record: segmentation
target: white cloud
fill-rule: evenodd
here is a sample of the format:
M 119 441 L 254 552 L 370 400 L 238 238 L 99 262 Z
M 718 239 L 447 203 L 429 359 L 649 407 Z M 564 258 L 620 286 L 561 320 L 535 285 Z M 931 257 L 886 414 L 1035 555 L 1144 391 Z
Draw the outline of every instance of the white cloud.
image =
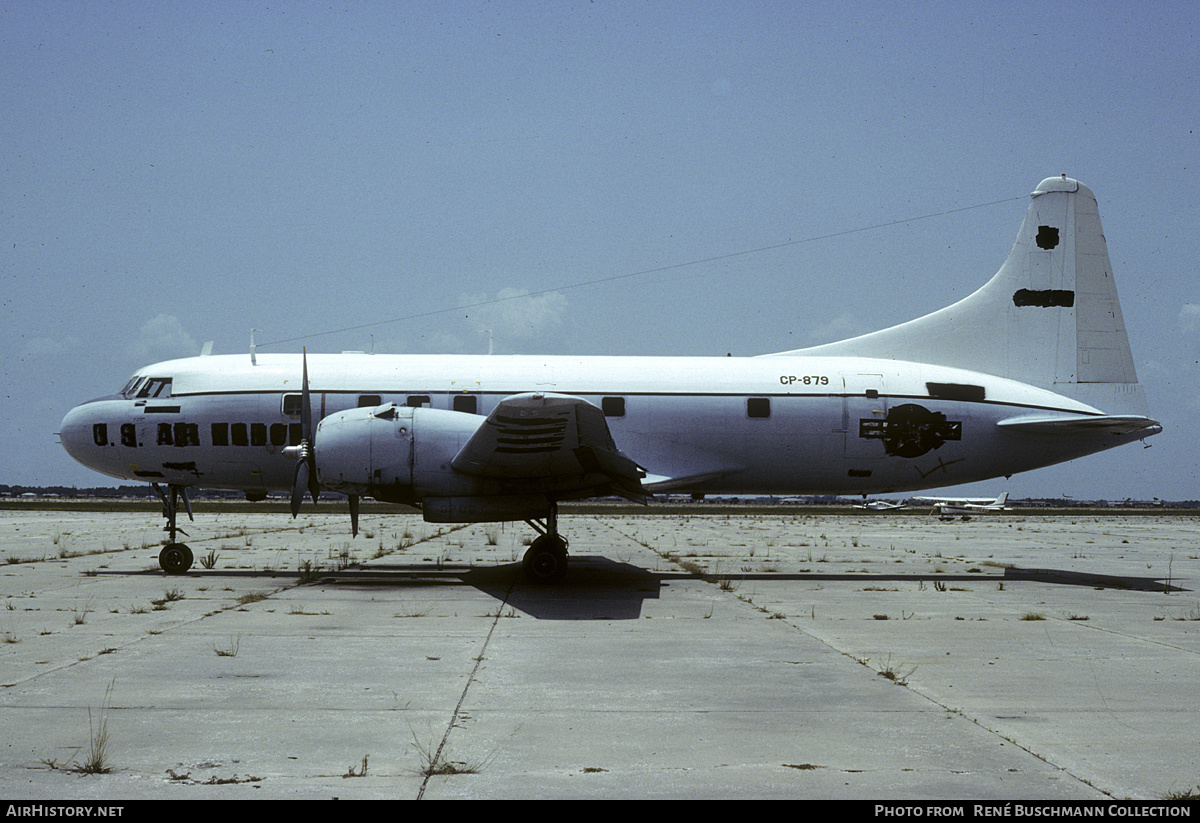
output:
M 497 350 L 510 348 L 507 344 L 511 342 L 528 342 L 557 329 L 562 325 L 568 303 L 567 297 L 558 292 L 548 292 L 530 296 L 527 290 L 505 287 L 493 297 L 485 294 L 465 295 L 460 299 L 467 307 L 464 312 L 467 321 L 475 332 L 490 331 Z
M 852 314 L 845 313 L 809 331 L 808 337 L 814 345 L 843 340 L 865 333 L 864 325 L 860 319 Z
M 1182 331 L 1189 336 L 1200 332 L 1200 304 L 1192 303 L 1185 303 L 1181 308 L 1179 314 L 1179 324 Z
M 37 337 L 29 340 L 21 350 L 19 355 L 21 359 L 39 361 L 49 358 L 53 358 L 78 352 L 81 347 L 81 339 L 71 336 L 61 339 L 46 337 Z
M 143 324 L 136 339 L 130 345 L 130 355 L 140 362 L 159 361 L 179 357 L 192 356 L 200 353 L 200 347 L 184 329 L 177 317 L 165 314 L 161 314 Z

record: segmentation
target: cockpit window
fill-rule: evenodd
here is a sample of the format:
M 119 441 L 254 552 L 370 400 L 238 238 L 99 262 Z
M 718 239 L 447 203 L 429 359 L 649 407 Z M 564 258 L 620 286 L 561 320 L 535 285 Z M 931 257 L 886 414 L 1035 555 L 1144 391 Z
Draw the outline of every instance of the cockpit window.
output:
M 135 389 L 143 378 L 139 375 L 133 375 L 121 390 L 120 395 L 126 398 L 129 398 L 135 396 Z
M 141 398 L 163 398 L 170 397 L 171 391 L 172 378 L 168 377 L 150 377 L 140 387 L 136 393 L 136 397 Z

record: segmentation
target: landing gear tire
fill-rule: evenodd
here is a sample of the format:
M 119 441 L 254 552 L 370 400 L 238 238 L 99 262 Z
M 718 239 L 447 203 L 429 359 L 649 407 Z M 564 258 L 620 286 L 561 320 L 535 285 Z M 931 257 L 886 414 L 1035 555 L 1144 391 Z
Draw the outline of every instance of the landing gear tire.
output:
M 161 550 L 159 557 L 160 566 L 168 575 L 178 575 L 186 573 L 193 564 L 193 554 L 191 550 L 186 544 L 178 543 L 170 543 Z
M 533 541 L 523 558 L 523 572 L 529 581 L 539 584 L 558 583 L 565 576 L 567 568 L 567 550 L 566 543 L 559 536 L 543 535 Z

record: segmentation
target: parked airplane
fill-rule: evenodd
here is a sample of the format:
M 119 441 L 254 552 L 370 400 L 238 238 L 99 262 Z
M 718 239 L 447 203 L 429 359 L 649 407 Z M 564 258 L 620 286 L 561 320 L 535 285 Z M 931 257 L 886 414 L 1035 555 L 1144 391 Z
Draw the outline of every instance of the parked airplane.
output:
M 892 328 L 832 344 L 750 358 L 706 357 L 440 356 L 346 353 L 203 356 L 154 364 L 137 371 L 119 394 L 78 405 L 62 420 L 61 442 L 72 458 L 110 477 L 151 482 L 163 500 L 169 538 L 159 557 L 164 571 L 183 574 L 193 562 L 190 548 L 176 541 L 179 504 L 191 515 L 186 490 L 197 487 L 241 490 L 251 499 L 290 489 L 294 515 L 304 494 L 328 490 L 347 495 L 355 532 L 360 497 L 416 505 L 429 522 L 525 521 L 541 533 L 525 555 L 525 571 L 535 581 L 559 580 L 566 568 L 567 542 L 558 529 L 559 501 L 613 495 L 644 501 L 659 492 L 703 494 L 877 494 L 946 486 L 1004 476 L 1072 459 L 1157 434 L 1135 373 L 1094 194 L 1065 175 L 1039 183 L 1007 260 L 986 286 L 948 308 Z
M 855 504 L 853 508 L 875 511 L 891 511 L 905 508 L 907 504 L 890 502 L 885 500 L 873 500 L 869 502 L 865 501 L 861 504 Z
M 915 497 L 914 500 L 932 503 L 939 514 L 949 516 L 960 515 L 985 514 L 1012 510 L 1006 504 L 1008 493 L 1006 492 L 995 498 L 959 498 L 937 497 Z

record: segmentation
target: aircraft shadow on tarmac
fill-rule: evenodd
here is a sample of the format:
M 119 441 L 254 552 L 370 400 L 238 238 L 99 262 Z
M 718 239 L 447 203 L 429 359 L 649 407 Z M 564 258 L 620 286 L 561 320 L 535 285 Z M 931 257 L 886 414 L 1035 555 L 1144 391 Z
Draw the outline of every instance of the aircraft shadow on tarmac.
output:
M 1161 578 L 1107 575 L 1059 569 L 1005 567 L 1002 577 L 992 574 L 923 574 L 803 573 L 787 574 L 774 572 L 717 574 L 682 571 L 655 571 L 597 555 L 574 555 L 566 581 L 551 585 L 537 585 L 524 580 L 519 562 L 495 566 L 472 566 L 374 563 L 316 574 L 311 584 L 409 589 L 425 586 L 468 585 L 525 614 L 540 619 L 565 620 L 615 620 L 640 618 L 644 600 L 658 598 L 662 587 L 673 581 L 699 580 L 717 582 L 726 578 L 739 584 L 756 580 L 779 582 L 871 582 L 949 583 L 1028 582 L 1161 593 L 1191 591 Z M 295 573 L 267 570 L 192 570 L 191 575 L 207 577 L 296 577 Z
M 1035 569 L 1012 567 L 1005 569 L 1004 580 L 1028 581 L 1100 588 L 1109 588 L 1161 593 L 1185 592 L 1190 590 L 1174 584 L 1167 580 L 1160 578 L 1106 575 L 1055 569 Z

